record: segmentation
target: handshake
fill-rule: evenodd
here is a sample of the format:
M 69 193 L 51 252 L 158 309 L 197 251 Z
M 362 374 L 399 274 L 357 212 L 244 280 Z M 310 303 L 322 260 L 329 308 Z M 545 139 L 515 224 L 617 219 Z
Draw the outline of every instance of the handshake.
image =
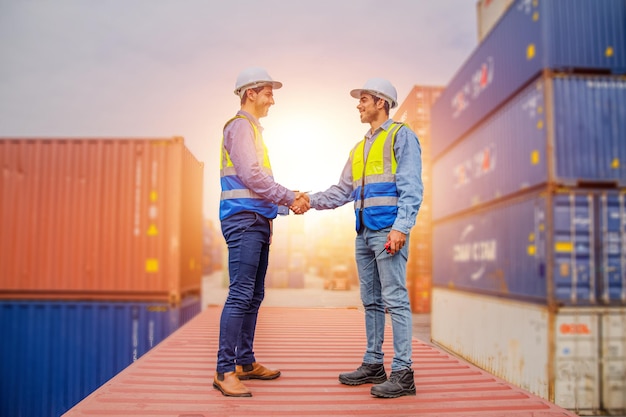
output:
M 310 209 L 310 200 L 309 195 L 305 192 L 294 191 L 296 196 L 294 202 L 289 207 L 296 215 L 303 214 Z

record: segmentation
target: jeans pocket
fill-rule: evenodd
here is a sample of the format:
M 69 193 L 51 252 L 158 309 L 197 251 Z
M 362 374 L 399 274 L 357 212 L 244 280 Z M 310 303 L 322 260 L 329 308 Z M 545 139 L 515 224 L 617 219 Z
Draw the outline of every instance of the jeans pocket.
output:
M 227 243 L 234 239 L 236 240 L 238 235 L 245 233 L 249 229 L 258 221 L 258 214 L 254 212 L 241 212 L 222 220 L 221 226 L 223 235 Z

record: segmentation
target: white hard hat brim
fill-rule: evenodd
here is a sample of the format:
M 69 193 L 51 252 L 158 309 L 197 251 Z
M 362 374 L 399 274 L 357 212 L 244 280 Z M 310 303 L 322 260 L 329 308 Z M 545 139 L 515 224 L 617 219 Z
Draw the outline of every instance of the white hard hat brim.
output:
M 393 99 L 387 96 L 387 95 L 380 92 L 364 89 L 354 89 L 350 91 L 350 94 L 353 98 L 360 99 L 361 95 L 361 94 L 365 93 L 376 96 L 376 97 L 380 97 L 384 99 L 390 103 L 390 108 L 394 108 L 398 105 L 397 104 Z
M 239 96 L 240 95 L 246 90 L 252 88 L 254 88 L 264 86 L 270 86 L 274 89 L 280 89 L 283 85 L 281 82 L 277 81 L 257 81 L 243 86 L 235 90 L 234 89 L 234 94 Z

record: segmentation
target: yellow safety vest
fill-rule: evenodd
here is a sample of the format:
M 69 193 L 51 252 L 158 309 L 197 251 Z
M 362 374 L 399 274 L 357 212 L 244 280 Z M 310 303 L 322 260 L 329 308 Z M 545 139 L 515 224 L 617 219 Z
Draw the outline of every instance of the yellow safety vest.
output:
M 379 230 L 393 225 L 397 214 L 397 208 L 398 194 L 395 179 L 397 163 L 393 149 L 397 132 L 404 124 L 393 122 L 387 129 L 383 129 L 379 132 L 371 146 L 367 156 L 364 155 L 365 139 L 358 143 L 351 152 L 354 204 L 356 219 L 356 228 L 358 232 L 363 225 L 373 230 Z
M 251 211 L 256 212 L 267 218 L 272 219 L 277 216 L 278 207 L 246 187 L 239 177 L 226 148 L 224 146 L 224 136 L 222 139 L 220 166 L 221 195 L 220 202 L 220 220 L 243 211 Z M 268 176 L 273 177 L 271 166 L 269 159 L 267 148 L 264 143 L 261 133 L 255 124 L 244 115 L 241 114 L 234 117 L 227 122 L 224 127 L 225 128 L 233 121 L 237 119 L 243 119 L 248 120 L 254 132 L 256 153 L 258 162 Z

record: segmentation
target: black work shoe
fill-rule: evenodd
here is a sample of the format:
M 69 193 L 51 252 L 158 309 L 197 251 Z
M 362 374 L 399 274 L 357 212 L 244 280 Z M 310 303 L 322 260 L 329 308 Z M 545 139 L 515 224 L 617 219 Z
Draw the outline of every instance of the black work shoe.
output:
M 416 395 L 416 389 L 414 381 L 414 374 L 412 369 L 405 369 L 397 371 L 392 371 L 389 378 L 386 382 L 376 385 L 371 388 L 371 394 L 377 397 L 386 398 L 394 398 L 409 395 Z
M 342 384 L 351 385 L 359 385 L 367 383 L 372 383 L 379 384 L 387 380 L 385 369 L 383 364 L 374 364 L 362 363 L 362 365 L 355 371 L 348 373 L 341 373 L 339 376 L 339 380 Z

